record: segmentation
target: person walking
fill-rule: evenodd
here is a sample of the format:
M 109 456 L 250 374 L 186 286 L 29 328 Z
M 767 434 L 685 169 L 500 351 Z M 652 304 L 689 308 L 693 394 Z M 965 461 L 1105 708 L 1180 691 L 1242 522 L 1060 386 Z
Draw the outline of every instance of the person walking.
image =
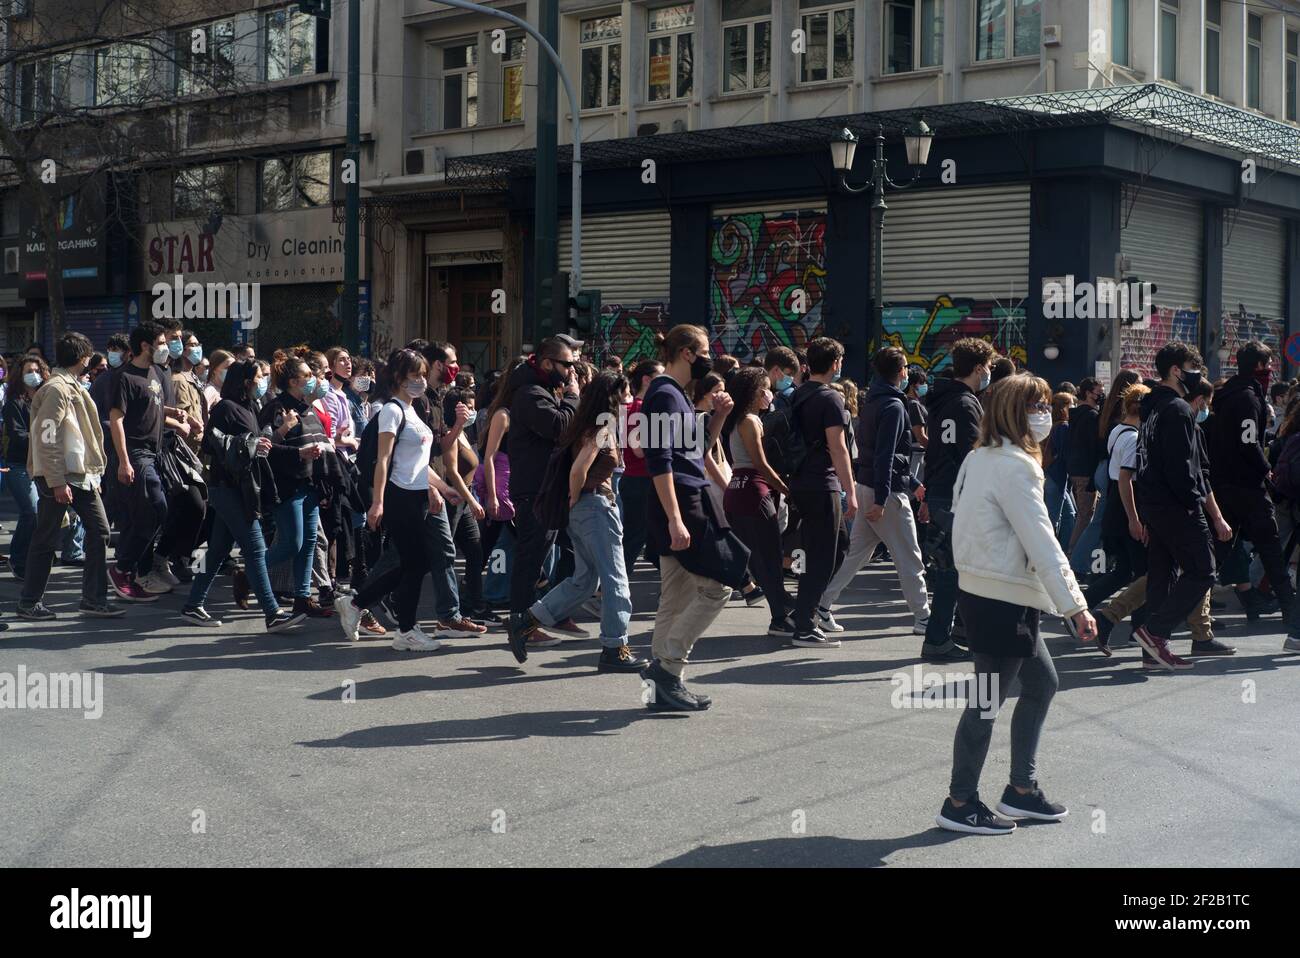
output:
M 25 578 L 28 551 L 37 520 L 39 500 L 37 488 L 28 470 L 31 412 L 33 397 L 50 376 L 45 361 L 36 356 L 25 356 L 16 365 L 18 375 L 16 381 L 8 384 L 3 409 L 5 455 L 8 471 L 4 484 L 18 508 L 18 518 L 10 544 L 9 555 L 10 572 L 20 581 Z
M 974 660 L 975 679 L 955 734 L 950 789 L 935 822 L 942 829 L 969 834 L 1004 835 L 1015 831 L 1015 819 L 1057 821 L 1069 814 L 1066 807 L 1048 800 L 1038 782 L 1038 747 L 1050 704 L 1059 684 L 1056 670 L 1039 630 L 1042 612 L 1068 617 L 1084 640 L 1095 636 L 1095 624 L 1058 542 L 1044 500 L 1040 448 L 1053 426 L 1048 382 L 1027 374 L 1013 374 L 993 385 L 986 394 L 977 447 L 964 459 L 954 486 L 953 552 L 959 580 L 958 600 Z M 1010 780 L 994 813 L 979 797 L 978 787 L 997 715 L 1014 681 L 1019 681 L 1019 695 L 1012 720 Z

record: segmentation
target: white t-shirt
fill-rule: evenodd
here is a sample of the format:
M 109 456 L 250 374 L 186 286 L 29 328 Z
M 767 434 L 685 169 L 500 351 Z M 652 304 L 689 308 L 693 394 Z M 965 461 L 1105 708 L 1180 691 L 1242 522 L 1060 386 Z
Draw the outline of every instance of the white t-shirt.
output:
M 1134 428 L 1124 424 L 1113 429 L 1108 443 L 1110 457 L 1109 461 L 1108 474 L 1111 480 L 1118 481 L 1120 477 L 1120 469 L 1125 468 L 1136 472 L 1137 463 L 1138 431 Z
M 389 481 L 400 488 L 415 491 L 423 491 L 429 488 L 428 469 L 431 455 L 433 434 L 411 407 L 398 403 L 390 402 L 384 404 L 379 413 L 378 432 L 397 435 L 401 418 L 405 416 L 405 425 L 397 439 L 391 459 L 389 470 Z

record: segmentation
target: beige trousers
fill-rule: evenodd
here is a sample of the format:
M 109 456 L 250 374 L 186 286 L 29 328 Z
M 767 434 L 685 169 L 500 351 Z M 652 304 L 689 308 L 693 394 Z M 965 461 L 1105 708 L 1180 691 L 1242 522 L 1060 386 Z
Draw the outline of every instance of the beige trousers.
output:
M 661 588 L 652 641 L 652 653 L 666 671 L 681 678 L 694 643 L 713 622 L 729 601 L 732 589 L 714 580 L 691 573 L 676 559 L 670 556 L 660 556 Z

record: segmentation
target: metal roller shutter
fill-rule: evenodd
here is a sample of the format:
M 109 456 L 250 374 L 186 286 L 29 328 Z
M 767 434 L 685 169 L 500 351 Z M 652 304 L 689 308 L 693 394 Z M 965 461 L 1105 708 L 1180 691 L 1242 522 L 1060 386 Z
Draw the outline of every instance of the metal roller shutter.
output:
M 583 287 L 602 291 L 602 306 L 640 304 L 647 301 L 667 302 L 670 288 L 671 219 L 668 212 L 648 212 L 582 217 L 582 241 Z M 558 259 L 561 270 L 571 270 L 572 227 L 569 217 L 560 221 L 558 244 Z
M 895 193 L 887 196 L 888 209 L 885 222 L 883 291 L 886 303 L 932 300 L 944 293 L 954 298 L 989 299 L 1020 301 L 1025 297 L 1028 285 L 1030 237 L 1030 191 L 1027 183 L 1004 186 Z
M 1257 338 L 1280 352 L 1285 332 L 1286 265 L 1286 239 L 1284 223 L 1279 219 L 1250 212 L 1229 210 L 1224 212 L 1223 233 L 1224 240 L 1222 305 L 1224 344 L 1230 354 L 1221 371 L 1225 375 L 1234 374 L 1236 367 L 1235 355 L 1239 344 Z M 1279 355 L 1274 362 L 1275 372 L 1281 373 L 1281 360 Z
M 1165 343 L 1177 340 L 1199 346 L 1201 340 L 1202 284 L 1201 277 L 1203 256 L 1202 229 L 1203 210 L 1200 201 L 1144 188 L 1133 198 L 1130 188 L 1125 190 L 1121 213 L 1127 215 L 1127 222 L 1121 221 L 1121 252 L 1130 262 L 1130 274 L 1157 286 L 1154 297 L 1155 313 L 1143 327 L 1124 326 L 1121 334 L 1122 368 L 1131 368 L 1146 376 L 1155 376 L 1154 356 Z

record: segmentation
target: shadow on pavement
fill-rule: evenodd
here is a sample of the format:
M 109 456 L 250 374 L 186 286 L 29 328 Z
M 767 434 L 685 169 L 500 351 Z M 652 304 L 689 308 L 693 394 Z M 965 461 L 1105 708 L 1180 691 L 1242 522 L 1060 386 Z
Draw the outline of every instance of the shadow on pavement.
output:
M 660 868 L 683 867 L 764 867 L 787 868 L 840 867 L 870 868 L 887 866 L 886 857 L 902 849 L 935 847 L 962 837 L 933 827 L 925 831 L 895 839 L 864 840 L 819 836 L 781 838 L 714 846 L 703 846 L 658 864 Z
M 519 713 L 470 719 L 455 719 L 391 726 L 381 726 L 349 732 L 331 739 L 301 741 L 296 744 L 312 748 L 379 748 L 517 741 L 530 738 L 569 737 L 612 734 L 628 727 L 634 722 L 645 720 L 687 720 L 689 716 L 669 713 L 649 713 L 641 708 L 618 711 L 575 710 Z

